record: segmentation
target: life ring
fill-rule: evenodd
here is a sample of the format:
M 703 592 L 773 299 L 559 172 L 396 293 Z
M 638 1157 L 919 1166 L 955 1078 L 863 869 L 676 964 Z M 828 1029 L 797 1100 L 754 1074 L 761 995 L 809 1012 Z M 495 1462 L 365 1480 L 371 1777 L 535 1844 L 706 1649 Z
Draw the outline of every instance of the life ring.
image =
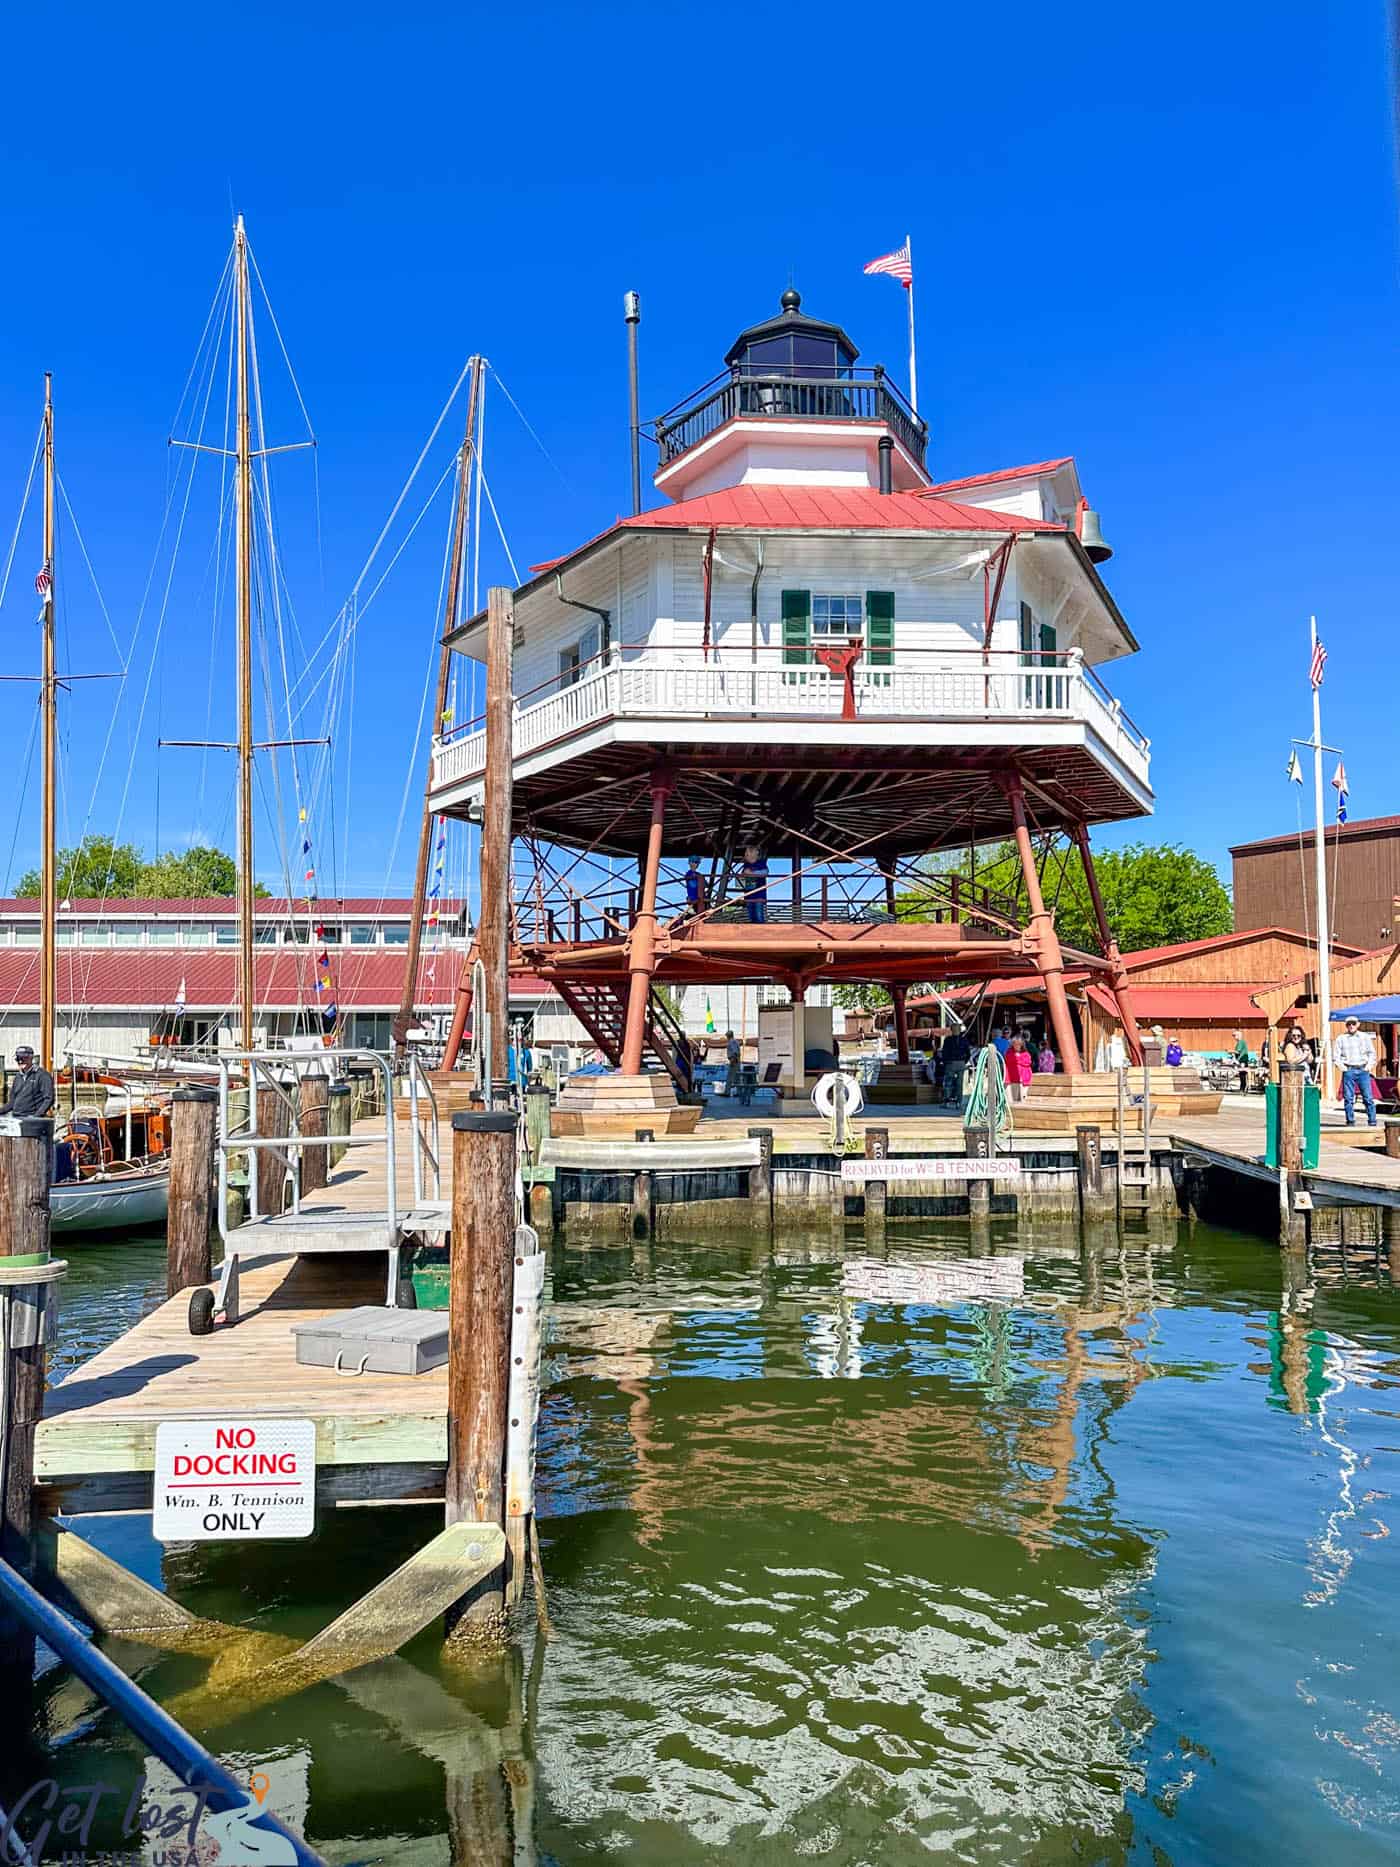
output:
M 848 1118 L 859 1113 L 863 1105 L 863 1093 L 857 1078 L 840 1071 L 830 1071 L 819 1078 L 811 1093 L 811 1100 L 818 1113 L 826 1119 L 831 1119 L 834 1115 L 836 1086 L 838 1082 L 842 1084 L 845 1103 L 845 1113 Z

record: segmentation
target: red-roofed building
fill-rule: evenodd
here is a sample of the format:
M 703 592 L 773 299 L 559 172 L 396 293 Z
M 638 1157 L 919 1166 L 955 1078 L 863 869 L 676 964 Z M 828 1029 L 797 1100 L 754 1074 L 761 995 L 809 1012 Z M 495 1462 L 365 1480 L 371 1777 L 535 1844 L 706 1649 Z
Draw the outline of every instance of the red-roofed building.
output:
M 719 375 L 653 423 L 659 506 L 630 515 L 543 566 L 513 596 L 513 830 L 529 838 L 537 869 L 523 900 L 516 955 L 572 995 L 578 1014 L 629 1072 L 641 1066 L 644 981 L 784 986 L 799 999 L 859 967 L 901 991 L 916 967 L 918 933 L 873 934 L 857 943 L 834 931 L 884 910 L 885 890 L 931 852 L 1058 829 L 1085 843 L 1089 826 L 1151 812 L 1150 748 L 1098 672 L 1138 647 L 1099 570 L 1109 553 L 1068 456 L 935 485 L 927 467 L 928 427 L 883 369 L 864 366 L 844 329 L 808 315 L 790 288 L 775 315 L 739 334 Z M 687 854 L 702 862 L 714 913 L 747 847 L 767 860 L 770 894 L 801 933 L 760 956 L 691 921 L 656 940 L 648 893 L 674 889 Z M 948 907 L 965 927 L 958 962 L 970 978 L 996 972 L 1043 973 L 1072 1051 L 1052 919 L 1039 910 L 1024 929 L 986 899 L 966 897 Z M 436 745 L 431 803 L 439 812 L 479 819 L 486 785 L 483 722 L 462 721 Z M 455 632 L 452 648 L 484 660 L 487 619 L 478 615 Z M 655 1060 L 669 1059 L 656 1005 L 644 1014 Z M 1083 959 L 1090 971 L 1117 977 L 1108 951 Z
M 234 1042 L 238 965 L 237 904 L 229 896 L 204 899 L 65 899 L 58 916 L 56 1052 L 77 1048 L 130 1057 L 158 1038 L 191 1046 Z M 326 994 L 316 989 L 313 926 L 330 959 L 333 997 L 346 1043 L 388 1049 L 391 1018 L 401 1001 L 411 903 L 399 897 L 355 897 L 319 901 L 313 923 L 303 903 L 258 899 L 255 964 L 260 1042 L 322 1030 Z M 36 899 L 0 897 L 0 1056 L 38 1041 L 39 929 Z M 427 934 L 414 1004 L 429 1029 L 448 1022 L 469 940 L 463 905 L 444 901 L 437 928 Z M 522 973 L 511 979 L 512 1011 L 541 1022 L 541 1037 L 578 1040 L 582 1034 L 541 980 Z

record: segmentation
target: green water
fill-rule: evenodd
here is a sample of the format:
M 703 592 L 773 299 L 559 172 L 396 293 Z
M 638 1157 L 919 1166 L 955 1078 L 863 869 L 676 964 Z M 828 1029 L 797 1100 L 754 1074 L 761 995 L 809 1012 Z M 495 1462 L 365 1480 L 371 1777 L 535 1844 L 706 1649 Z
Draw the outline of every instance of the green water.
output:
M 1395 1603 L 1400 1581 L 1400 1304 L 1373 1252 L 1320 1258 L 1285 1301 L 1279 1253 L 1252 1238 L 1184 1226 L 1153 1251 L 994 1236 L 997 1257 L 1023 1258 L 1024 1290 L 1000 1301 L 872 1302 L 843 1294 L 842 1254 L 827 1244 L 556 1249 L 551 1264 L 557 1319 L 540 1440 L 540 1525 L 557 1641 L 478 1674 L 454 1672 L 431 1634 L 396 1659 L 253 1713 L 215 1718 L 199 1710 L 204 1664 L 121 1643 L 109 1649 L 163 1702 L 178 1703 L 220 1755 L 270 1775 L 273 1802 L 332 1862 L 747 1863 L 1062 1862 L 1364 1862 L 1400 1859 L 1400 1702 Z M 278 1631 L 309 1634 L 433 1531 L 433 1512 L 406 1508 L 329 1515 L 312 1544 L 166 1550 L 164 1585 L 199 1612 Z M 160 1250 L 134 1245 L 86 1251 L 65 1288 L 59 1361 L 71 1366 L 160 1294 Z M 142 1754 L 80 1684 L 54 1668 L 43 1677 L 37 1761 L 67 1782 L 136 1779 Z M 926 1268 L 968 1256 L 967 1227 L 951 1221 L 891 1247 L 892 1260 Z M 95 1538 L 153 1579 L 163 1566 L 143 1519 L 102 1519 Z

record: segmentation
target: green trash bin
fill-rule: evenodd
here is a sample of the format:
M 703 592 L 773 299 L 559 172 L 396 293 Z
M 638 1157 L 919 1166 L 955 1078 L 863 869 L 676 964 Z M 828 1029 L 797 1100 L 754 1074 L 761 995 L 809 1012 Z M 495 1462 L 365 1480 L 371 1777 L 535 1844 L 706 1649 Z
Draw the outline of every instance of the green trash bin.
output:
M 1305 1083 L 1304 1090 L 1302 1166 L 1305 1171 L 1316 1171 L 1319 1161 L 1320 1129 L 1320 1087 Z M 1267 1139 L 1265 1165 L 1276 1170 L 1280 1164 L 1279 1128 L 1280 1114 L 1280 1085 L 1271 1081 L 1265 1087 Z

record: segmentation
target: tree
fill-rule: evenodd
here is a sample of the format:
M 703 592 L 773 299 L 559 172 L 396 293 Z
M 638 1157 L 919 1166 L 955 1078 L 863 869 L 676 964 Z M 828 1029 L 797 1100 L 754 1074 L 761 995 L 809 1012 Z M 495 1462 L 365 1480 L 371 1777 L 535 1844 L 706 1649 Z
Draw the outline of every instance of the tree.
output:
M 1110 925 L 1124 953 L 1229 933 L 1234 925 L 1230 899 L 1212 864 L 1181 845 L 1138 844 L 1101 852 L 1093 858 Z M 1077 850 L 1060 845 L 1050 850 L 1042 869 L 1042 893 L 1054 910 L 1059 938 L 1065 946 L 1097 954 L 1099 948 L 1098 930 Z M 928 883 L 916 883 L 896 897 L 895 910 L 899 920 L 922 921 L 948 902 L 946 879 L 973 873 L 967 856 L 932 858 L 927 865 Z M 1008 841 L 977 853 L 975 881 L 1004 898 L 1022 920 L 1029 912 L 1019 857 L 1014 843 Z M 875 1010 L 889 1003 L 888 991 L 878 985 L 838 985 L 833 998 L 845 1009 Z
M 141 875 L 141 891 L 152 896 L 185 899 L 234 895 L 237 885 L 237 869 L 234 859 L 220 850 L 205 845 L 194 845 L 183 851 L 168 851 L 143 867 Z
M 1212 864 L 1182 845 L 1137 843 L 1096 853 L 1094 863 L 1111 928 L 1124 952 L 1211 937 L 1233 930 L 1231 901 Z M 1041 885 L 1046 904 L 1054 906 L 1059 937 L 1065 945 L 1096 953 L 1100 949 L 1097 926 L 1077 850 L 1060 845 L 1051 849 L 1042 866 Z M 1008 841 L 977 854 L 976 881 L 1014 902 L 1021 917 L 1029 911 L 1016 845 Z M 896 901 L 900 918 L 921 918 L 927 908 L 917 887 Z M 948 866 L 939 865 L 936 874 L 968 876 L 971 871 L 966 856 Z M 925 900 L 932 903 L 944 897 L 931 887 Z
M 57 886 L 59 899 L 115 899 L 147 896 L 186 899 L 234 896 L 237 884 L 236 862 L 230 855 L 210 846 L 196 844 L 183 851 L 169 850 L 148 863 L 137 844 L 117 843 L 108 836 L 92 836 L 75 849 L 58 851 Z M 27 872 L 18 883 L 17 895 L 35 898 L 40 892 L 40 874 L 37 869 Z M 264 897 L 268 891 L 258 884 L 255 893 Z
M 117 844 L 110 836 L 87 837 L 77 848 L 60 850 L 57 854 L 57 891 L 59 899 L 129 897 L 140 892 L 143 867 L 140 849 L 134 843 Z M 40 870 L 34 869 L 23 875 L 16 887 L 20 897 L 37 897 L 41 891 Z

